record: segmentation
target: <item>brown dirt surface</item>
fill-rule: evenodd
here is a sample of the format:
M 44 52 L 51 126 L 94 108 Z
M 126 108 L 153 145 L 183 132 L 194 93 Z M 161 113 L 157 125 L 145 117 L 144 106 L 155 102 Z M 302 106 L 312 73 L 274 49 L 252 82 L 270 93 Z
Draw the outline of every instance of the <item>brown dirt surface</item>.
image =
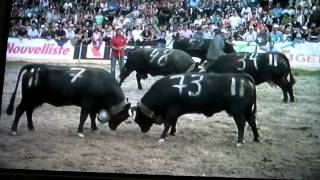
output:
M 97 123 L 100 133 L 90 132 L 90 120 L 86 121 L 84 131 L 86 138 L 79 138 L 76 133 L 79 120 L 80 108 L 75 106 L 57 107 L 47 104 L 36 109 L 33 115 L 35 130 L 30 132 L 27 127 L 26 115 L 22 116 L 18 128 L 18 132 L 16 136 L 9 135 L 14 116 L 8 116 L 5 112 L 7 107 L 17 79 L 17 74 L 24 63 L 18 62 L 7 62 L 5 75 L 0 126 L 0 168 L 73 171 L 142 174 L 202 176 L 216 176 L 262 178 L 276 178 L 315 179 L 320 176 L 320 112 L 319 108 L 320 96 L 320 75 L 314 76 L 301 75 L 295 77 L 297 82 L 294 86 L 294 92 L 298 102 L 285 104 L 281 102 L 282 94 L 280 88 L 271 88 L 267 83 L 257 86 L 257 104 L 258 108 L 257 117 L 257 123 L 260 136 L 260 143 L 254 143 L 251 129 L 245 128 L 245 137 L 246 143 L 241 147 L 236 147 L 237 130 L 233 119 L 224 112 L 218 113 L 211 117 L 198 114 L 189 114 L 181 116 L 177 123 L 177 132 L 175 137 L 170 136 L 167 141 L 161 144 L 157 141 L 164 127 L 155 124 L 147 134 L 142 134 L 137 124 L 133 123 L 122 123 L 116 131 L 111 131 L 106 124 Z M 161 76 L 151 77 L 142 81 L 144 89 L 138 90 L 134 72 L 124 82 L 122 89 L 133 105 L 137 103 L 151 86 Z M 21 86 L 20 84 L 15 103 L 15 108 L 21 99 Z M 108 69 L 109 65 L 82 64 L 82 66 L 92 66 Z

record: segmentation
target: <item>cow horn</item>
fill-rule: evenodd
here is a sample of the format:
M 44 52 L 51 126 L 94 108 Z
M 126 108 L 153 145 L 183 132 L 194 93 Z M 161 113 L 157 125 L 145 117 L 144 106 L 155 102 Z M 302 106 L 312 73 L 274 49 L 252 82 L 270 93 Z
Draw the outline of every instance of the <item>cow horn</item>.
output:
M 137 110 L 137 106 L 134 106 L 130 108 L 132 112 L 133 111 L 136 111 Z
M 135 106 L 133 107 L 131 107 L 129 113 L 130 111 L 129 115 L 130 113 L 130 117 L 134 117 L 135 115 L 135 114 L 137 107 Z

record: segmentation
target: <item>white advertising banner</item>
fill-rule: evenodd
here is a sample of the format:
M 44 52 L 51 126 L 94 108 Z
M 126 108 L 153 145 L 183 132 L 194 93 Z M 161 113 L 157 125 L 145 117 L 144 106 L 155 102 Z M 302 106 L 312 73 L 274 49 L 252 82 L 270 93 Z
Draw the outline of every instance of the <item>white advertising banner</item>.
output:
M 105 47 L 105 43 L 104 41 L 98 46 L 93 46 L 93 43 L 88 44 L 87 49 L 86 58 L 101 59 L 105 58 L 104 57 Z
M 282 43 L 279 43 L 275 45 L 276 49 L 285 54 L 288 58 L 290 62 L 291 67 L 296 68 L 320 68 L 320 43 L 313 43 L 309 42 L 299 43 L 294 44 L 291 42 L 286 42 Z
M 12 38 L 8 38 L 7 47 L 7 59 L 13 58 L 15 59 L 19 59 L 42 60 L 72 60 L 74 55 L 74 46 L 68 41 L 61 46 L 59 46 L 57 42 L 55 40 L 37 39 L 24 39 Z

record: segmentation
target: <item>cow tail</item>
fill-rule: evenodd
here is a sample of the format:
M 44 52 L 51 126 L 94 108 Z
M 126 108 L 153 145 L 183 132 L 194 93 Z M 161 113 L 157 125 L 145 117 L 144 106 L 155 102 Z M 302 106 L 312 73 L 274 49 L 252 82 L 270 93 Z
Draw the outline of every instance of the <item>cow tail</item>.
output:
M 27 65 L 22 68 L 21 69 L 18 75 L 18 77 L 14 91 L 11 97 L 10 102 L 6 110 L 6 112 L 8 115 L 12 115 L 14 107 L 14 103 L 16 94 L 18 87 L 21 75 L 23 71 L 27 69 L 27 70 L 31 68 L 31 65 Z
M 296 81 L 292 73 L 292 72 L 289 60 L 284 54 L 281 54 L 281 55 L 285 60 L 286 61 L 289 68 L 290 80 L 289 84 L 290 82 L 290 86 L 291 85 L 295 84 Z
M 253 87 L 253 93 L 252 95 L 254 99 L 253 103 L 251 105 L 250 109 L 251 109 L 250 111 L 253 116 L 256 116 L 257 106 L 257 98 L 256 87 L 254 79 L 248 74 L 244 73 L 243 75 L 250 81 Z

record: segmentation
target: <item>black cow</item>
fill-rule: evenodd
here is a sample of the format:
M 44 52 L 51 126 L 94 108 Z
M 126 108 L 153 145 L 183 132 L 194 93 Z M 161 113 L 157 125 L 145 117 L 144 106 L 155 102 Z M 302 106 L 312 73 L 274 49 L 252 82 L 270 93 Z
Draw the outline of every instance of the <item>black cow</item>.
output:
M 32 116 L 34 109 L 44 103 L 48 103 L 54 106 L 62 106 L 75 105 L 81 107 L 80 120 L 78 128 L 78 135 L 83 138 L 83 126 L 89 114 L 90 115 L 91 121 L 91 126 L 92 130 L 97 130 L 95 119 L 97 114 L 99 114 L 98 120 L 103 122 L 109 120 L 108 126 L 111 130 L 115 130 L 122 121 L 126 120 L 129 116 L 130 103 L 126 103 L 124 94 L 114 78 L 109 73 L 102 69 L 83 67 L 73 67 L 57 66 L 41 64 L 30 64 L 25 66 L 20 70 L 14 91 L 11 98 L 10 103 L 7 109 L 7 114 L 12 115 L 14 107 L 14 103 L 17 90 L 19 83 L 20 77 L 23 73 L 22 84 L 22 96 L 20 104 L 17 106 L 14 121 L 11 128 L 12 134 L 16 134 L 20 117 L 26 112 L 29 130 L 33 130 L 34 126 L 32 120 Z
M 258 85 L 265 82 L 273 83 L 277 85 L 282 89 L 283 95 L 283 102 L 287 102 L 288 98 L 287 94 L 289 94 L 291 103 L 295 101 L 293 93 L 293 84 L 296 82 L 292 74 L 289 61 L 285 55 L 279 52 L 261 53 L 250 53 L 243 52 L 239 53 L 226 54 L 220 57 L 215 61 L 207 66 L 206 72 L 224 73 L 228 72 L 231 73 L 242 73 L 242 72 L 250 74 L 254 79 L 256 84 Z
M 162 75 L 176 74 L 194 71 L 200 71 L 196 68 L 198 68 L 199 63 L 195 63 L 191 56 L 183 51 L 175 49 L 161 48 L 137 48 L 132 50 L 129 54 L 123 69 L 120 74 L 120 83 L 119 81 L 120 86 L 129 75 L 132 71 L 136 71 L 136 76 L 138 88 L 142 90 L 141 79 L 146 79 L 149 73 L 151 76 Z
M 193 57 L 197 57 L 201 59 L 200 65 L 201 64 L 206 60 L 207 53 L 212 40 L 210 39 L 200 39 L 192 38 L 194 39 L 187 38 L 183 38 L 175 37 L 177 38 L 173 39 L 173 49 L 178 49 L 182 50 L 186 52 Z M 233 47 L 232 43 L 225 41 L 225 45 L 223 51 L 227 54 L 236 52 L 234 48 Z
M 164 130 L 158 142 L 164 141 L 170 127 L 171 127 L 170 135 L 174 135 L 176 131 L 176 123 L 179 116 L 189 113 L 202 113 L 207 116 L 211 116 L 216 113 L 225 110 L 229 115 L 233 116 L 238 128 L 238 136 L 237 145 L 241 145 L 243 143 L 245 123 L 248 122 L 252 130 L 254 137 L 254 141 L 257 142 L 259 137 L 256 125 L 256 94 L 254 81 L 248 74 L 226 74 L 204 73 L 186 73 L 166 76 L 154 83 L 151 88 L 143 97 L 134 109 L 136 109 L 136 114 L 135 121 L 139 126 L 142 132 L 144 133 L 148 132 L 153 124 L 164 124 Z

